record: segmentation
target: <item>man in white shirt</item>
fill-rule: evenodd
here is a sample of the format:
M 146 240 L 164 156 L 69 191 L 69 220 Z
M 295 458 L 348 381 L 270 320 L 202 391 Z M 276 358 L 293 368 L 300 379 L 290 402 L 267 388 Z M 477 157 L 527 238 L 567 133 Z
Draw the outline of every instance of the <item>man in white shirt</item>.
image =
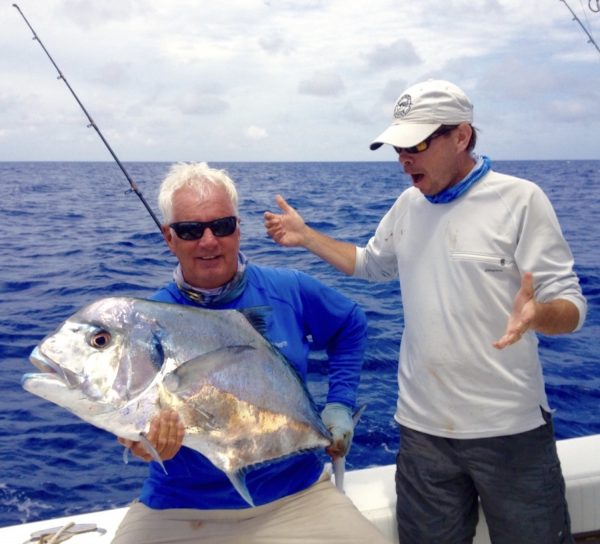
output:
M 394 146 L 404 172 L 411 177 L 413 186 L 403 192 L 383 218 L 366 248 L 335 240 L 309 227 L 298 213 L 279 195 L 275 198 L 283 214 L 265 213 L 265 225 L 270 236 L 282 246 L 302 246 L 347 274 L 375 281 L 400 278 L 405 327 L 402 337 L 398 372 L 399 392 L 395 418 L 402 428 L 396 475 L 398 532 L 402 544 L 454 544 L 472 542 L 477 522 L 477 503 L 480 498 L 494 544 L 545 544 L 573 542 L 548 401 L 546 397 L 535 333 L 562 334 L 578 330 L 585 320 L 586 302 L 573 269 L 573 259 L 549 199 L 535 183 L 492 171 L 490 159 L 473 154 L 476 140 L 471 102 L 462 90 L 448 81 L 430 80 L 409 87 L 395 104 L 393 123 L 371 144 L 371 150 L 386 144 Z

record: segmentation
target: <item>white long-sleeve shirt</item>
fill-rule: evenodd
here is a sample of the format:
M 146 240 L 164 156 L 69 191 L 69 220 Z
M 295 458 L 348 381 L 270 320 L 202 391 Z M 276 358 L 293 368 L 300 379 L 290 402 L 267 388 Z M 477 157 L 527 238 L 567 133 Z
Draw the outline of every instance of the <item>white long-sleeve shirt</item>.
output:
M 533 273 L 536 300 L 546 302 L 559 298 L 571 301 L 579 310 L 579 329 L 584 321 L 587 307 L 577 277 L 573 271 L 573 256 L 564 238 L 552 205 L 541 189 L 530 181 L 490 171 L 464 195 L 447 204 L 431 204 L 414 186 L 403 192 L 381 221 L 375 234 L 364 248 L 357 248 L 355 276 L 378 281 L 399 276 L 405 323 L 401 344 L 398 372 L 399 392 L 395 417 L 400 424 L 428 434 L 456 438 L 475 438 L 507 435 L 526 431 L 544 424 L 539 407 L 549 410 L 538 352 L 538 341 L 534 332 L 528 332 L 517 343 L 502 350 L 493 347 L 492 342 L 503 335 L 524 271 Z

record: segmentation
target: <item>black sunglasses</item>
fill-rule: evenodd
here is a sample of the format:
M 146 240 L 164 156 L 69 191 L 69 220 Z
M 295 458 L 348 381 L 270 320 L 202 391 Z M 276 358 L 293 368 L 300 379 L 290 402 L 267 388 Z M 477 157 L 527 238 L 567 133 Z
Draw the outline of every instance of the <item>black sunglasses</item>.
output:
M 237 225 L 237 216 L 229 216 L 206 222 L 192 221 L 176 222 L 169 225 L 175 232 L 177 236 L 183 240 L 189 241 L 201 239 L 206 228 L 210 229 L 214 236 L 219 237 L 229 236 L 235 232 Z
M 415 145 L 415 146 L 403 148 L 399 147 L 394 147 L 395 151 L 399 154 L 403 151 L 412 154 L 420 153 L 427 150 L 429 148 L 431 141 L 438 137 L 448 133 L 455 129 L 459 125 L 442 125 L 423 141 Z

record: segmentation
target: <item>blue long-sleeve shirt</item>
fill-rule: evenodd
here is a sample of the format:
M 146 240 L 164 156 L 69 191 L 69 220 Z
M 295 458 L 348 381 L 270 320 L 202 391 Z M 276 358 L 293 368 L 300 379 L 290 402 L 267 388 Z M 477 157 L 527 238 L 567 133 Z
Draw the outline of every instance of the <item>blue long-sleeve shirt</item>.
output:
M 338 402 L 354 408 L 366 343 L 366 318 L 364 313 L 355 303 L 311 277 L 298 271 L 265 267 L 248 264 L 246 268 L 247 284 L 240 297 L 227 303 L 210 307 L 214 309 L 238 309 L 269 305 L 272 311 L 267 322 L 266 338 L 283 353 L 306 382 L 309 350 L 327 350 L 329 366 L 329 388 L 326 402 Z M 151 508 L 239 509 L 249 506 L 233 487 L 225 474 L 213 466 L 207 458 L 190 448 L 182 447 L 173 459 L 165 462 L 167 473 L 155 462 L 150 463 L 149 474 L 143 485 L 140 500 Z M 302 490 L 315 483 L 323 469 L 323 462 L 316 452 L 309 452 L 274 461 L 250 470 L 246 474 L 246 485 L 256 505 L 265 504 Z M 150 298 L 158 301 L 194 305 L 179 290 L 172 281 Z

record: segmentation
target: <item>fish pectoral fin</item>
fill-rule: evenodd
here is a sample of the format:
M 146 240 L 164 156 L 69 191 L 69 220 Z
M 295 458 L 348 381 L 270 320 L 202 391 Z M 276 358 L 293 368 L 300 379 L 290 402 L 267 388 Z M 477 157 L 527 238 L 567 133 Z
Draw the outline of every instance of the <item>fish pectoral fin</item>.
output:
M 225 472 L 230 481 L 233 486 L 240 495 L 250 506 L 254 507 L 255 505 L 251 496 L 247 488 L 245 480 L 245 471 L 238 471 L 233 473 Z
M 140 441 L 144 446 L 146 450 L 151 456 L 155 462 L 159 464 L 163 470 L 165 474 L 169 474 L 166 469 L 161 458 L 156 450 L 147 438 L 144 433 L 140 433 Z
M 170 392 L 178 395 L 193 394 L 198 387 L 203 383 L 203 378 L 209 376 L 216 370 L 236 364 L 243 360 L 244 356 L 247 352 L 255 352 L 256 348 L 249 345 L 233 345 L 220 348 L 200 355 L 185 361 L 164 376 L 163 384 Z

